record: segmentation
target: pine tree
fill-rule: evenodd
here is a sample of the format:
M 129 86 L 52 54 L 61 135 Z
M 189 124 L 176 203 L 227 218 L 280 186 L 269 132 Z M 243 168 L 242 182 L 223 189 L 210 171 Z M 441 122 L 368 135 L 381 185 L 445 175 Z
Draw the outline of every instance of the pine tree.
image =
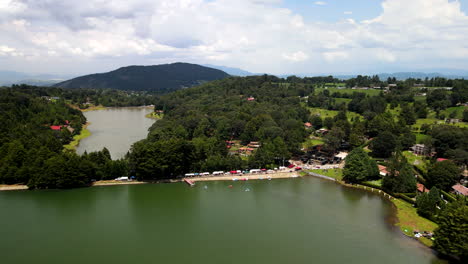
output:
M 371 178 L 378 177 L 379 173 L 378 168 L 376 162 L 369 157 L 365 151 L 361 148 L 354 148 L 349 154 L 346 158 L 346 162 L 343 173 L 343 179 L 347 182 L 358 183 Z
M 435 230 L 434 235 L 435 239 L 434 244 L 434 249 L 443 254 L 457 257 L 464 261 L 468 260 L 468 207 L 466 204 L 466 200 L 459 200 L 449 204 L 446 209 L 442 211 L 437 221 L 439 226 L 437 230 Z
M 411 193 L 415 191 L 417 182 L 414 176 L 412 168 L 405 157 L 402 155 L 401 151 L 397 151 L 390 161 L 389 170 L 389 174 L 383 178 L 382 187 L 387 191 L 393 193 Z

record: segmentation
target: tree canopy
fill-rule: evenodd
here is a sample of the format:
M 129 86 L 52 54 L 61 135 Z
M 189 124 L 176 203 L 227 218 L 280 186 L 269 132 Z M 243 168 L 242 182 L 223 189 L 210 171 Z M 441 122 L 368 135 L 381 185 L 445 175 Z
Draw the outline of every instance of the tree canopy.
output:
M 379 172 L 378 167 L 375 160 L 371 159 L 365 151 L 361 148 L 354 148 L 349 154 L 346 158 L 346 162 L 343 173 L 343 179 L 347 182 L 357 183 L 365 180 L 374 179 L 379 177 Z

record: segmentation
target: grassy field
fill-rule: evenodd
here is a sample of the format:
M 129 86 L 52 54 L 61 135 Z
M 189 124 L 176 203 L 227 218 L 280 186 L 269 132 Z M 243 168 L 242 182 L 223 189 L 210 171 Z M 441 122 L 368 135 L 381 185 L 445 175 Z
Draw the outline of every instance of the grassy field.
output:
M 428 166 L 428 164 L 426 160 L 425 160 L 420 156 L 418 156 L 409 151 L 404 151 L 403 154 L 407 159 L 410 164 L 415 166 L 422 170 L 422 171 L 427 172 Z
M 379 186 L 382 186 L 382 179 L 377 179 L 379 180 L 369 181 L 364 182 L 364 183 L 368 183 Z
M 318 115 L 323 119 L 329 117 L 333 118 L 334 117 L 338 114 L 338 111 L 333 110 L 329 110 L 318 108 L 314 108 L 308 107 L 308 108 L 312 115 Z M 351 121 L 351 119 L 362 118 L 362 116 L 361 115 L 354 112 L 352 112 L 348 111 L 347 114 L 348 120 Z
M 400 228 L 405 235 L 412 237 L 414 237 L 413 232 L 415 229 L 421 232 L 425 231 L 432 232 L 437 228 L 437 224 L 429 220 L 418 215 L 415 208 L 410 204 L 402 200 L 398 199 L 392 199 L 393 204 L 397 207 L 397 216 L 399 221 L 396 225 Z M 433 243 L 433 241 L 426 238 L 422 237 L 418 239 L 424 244 L 430 247 Z
M 145 116 L 145 117 L 153 119 L 158 119 L 158 120 L 163 118 L 163 114 L 159 114 L 155 112 L 152 112 L 146 115 Z
M 76 150 L 76 148 L 79 144 L 80 140 L 90 136 L 91 134 L 91 133 L 87 128 L 87 126 L 90 124 L 88 123 L 83 126 L 83 127 L 80 134 L 74 136 L 72 141 L 69 144 L 65 145 L 64 144 L 64 149 L 69 150 Z
M 419 144 L 423 143 L 426 138 L 430 138 L 428 137 L 430 136 L 423 134 L 418 133 L 414 135 L 416 135 L 416 143 Z
M 338 105 L 343 103 L 347 105 L 352 101 L 352 99 L 344 98 L 334 98 L 335 102 L 335 105 Z
M 463 106 L 462 106 L 459 106 L 455 107 L 451 107 L 444 110 L 442 112 L 445 116 L 446 118 L 450 118 L 450 115 L 453 114 L 454 114 L 454 117 L 452 118 L 462 119 L 463 117 L 463 111 L 468 108 Z
M 325 142 L 319 139 L 308 139 L 303 143 L 303 147 L 306 148 L 310 148 L 317 145 L 321 145 Z
M 83 112 L 92 111 L 99 110 L 103 110 L 107 108 L 101 105 L 97 105 L 99 106 L 91 106 L 85 109 L 79 109 Z
M 364 90 L 347 88 L 343 89 L 334 88 L 330 87 L 326 87 L 328 88 L 317 88 L 316 91 L 319 92 L 320 92 L 326 89 L 330 91 L 331 95 L 332 94 L 335 92 L 343 93 L 348 94 L 352 94 L 355 92 L 364 93 L 371 96 L 379 95 L 382 90 L 376 89 L 370 89 Z M 343 86 L 345 85 L 341 85 L 339 86 Z
M 335 179 L 341 181 L 343 177 L 343 169 L 313 169 L 309 171 L 329 177 L 330 177 Z
M 427 118 L 423 119 L 418 119 L 416 120 L 416 124 L 413 125 L 413 131 L 420 132 L 420 129 L 423 124 L 427 124 L 431 125 L 436 124 L 445 124 L 443 120 L 435 119 L 437 118 Z M 450 124 L 450 125 L 464 128 L 468 127 L 468 123 L 466 122 L 459 122 L 461 123 Z

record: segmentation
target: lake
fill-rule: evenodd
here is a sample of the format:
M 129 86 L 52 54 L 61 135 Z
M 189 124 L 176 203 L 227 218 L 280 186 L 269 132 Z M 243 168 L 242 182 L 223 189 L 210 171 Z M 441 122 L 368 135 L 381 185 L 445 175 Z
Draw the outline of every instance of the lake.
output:
M 121 108 L 108 108 L 100 110 L 84 112 L 84 114 L 90 124 L 87 129 L 91 132 L 91 136 L 81 140 L 77 149 L 77 154 L 82 154 L 85 152 L 99 151 L 106 147 L 111 154 L 112 159 L 118 159 L 124 157 L 129 150 L 132 144 L 147 137 L 148 129 L 155 121 L 154 119 L 146 118 L 145 115 L 152 112 L 153 108 L 133 107 L 123 107 Z
M 199 182 L 192 188 L 183 183 L 107 186 L 65 190 L 0 192 L 0 254 L 2 264 L 19 263 L 172 263 L 200 263 L 207 264 L 232 263 L 255 264 L 336 263 L 382 264 L 409 263 L 441 263 L 430 251 L 412 239 L 405 237 L 388 222 L 392 217 L 392 207 L 390 202 L 374 194 L 344 187 L 335 183 L 311 177 L 290 179 L 238 182 Z

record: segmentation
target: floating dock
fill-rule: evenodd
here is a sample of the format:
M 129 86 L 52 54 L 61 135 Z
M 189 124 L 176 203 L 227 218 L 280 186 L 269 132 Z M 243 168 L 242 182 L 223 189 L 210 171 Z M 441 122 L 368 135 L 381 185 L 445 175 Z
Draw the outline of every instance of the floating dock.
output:
M 194 186 L 195 184 L 195 182 L 188 179 L 184 179 L 184 182 L 188 184 L 190 186 Z

